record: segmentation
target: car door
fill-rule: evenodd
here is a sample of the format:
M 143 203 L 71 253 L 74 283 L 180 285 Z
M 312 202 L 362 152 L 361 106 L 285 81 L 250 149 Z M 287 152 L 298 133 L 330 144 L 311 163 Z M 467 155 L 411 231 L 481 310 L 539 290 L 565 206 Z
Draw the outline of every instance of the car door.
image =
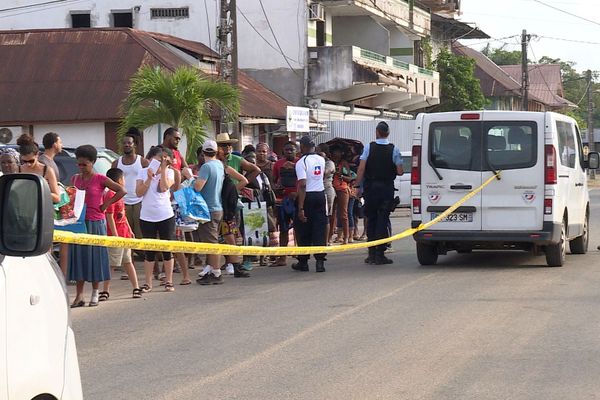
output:
M 569 162 L 573 164 L 572 176 L 570 181 L 572 194 L 567 201 L 569 202 L 569 208 L 573 208 L 575 213 L 573 218 L 569 218 L 569 236 L 579 235 L 583 233 L 583 225 L 586 214 L 586 209 L 588 197 L 587 178 L 586 172 L 584 166 L 583 150 L 580 135 L 577 126 L 570 122 L 569 125 L 571 129 L 572 137 L 572 142 L 568 142 L 567 151 L 569 154 Z M 573 143 L 573 149 L 570 148 L 570 143 Z
M 0 255 L 0 400 L 8 400 L 7 371 L 7 331 L 6 308 L 6 277 L 2 261 L 4 260 L 4 256 Z
M 515 114 L 490 113 L 484 120 L 482 125 L 484 150 L 483 173 L 484 182 L 497 171 L 501 171 L 500 179 L 494 180 L 482 190 L 482 230 L 509 230 L 513 231 L 530 230 L 541 230 L 543 225 L 544 184 L 543 143 L 544 138 L 542 114 L 527 114 L 528 120 L 515 120 Z
M 460 114 L 455 114 L 454 120 L 449 120 L 447 115 L 431 116 L 432 120 L 425 128 L 422 145 L 426 153 L 422 162 L 421 189 L 421 196 L 423 219 L 424 223 L 429 222 L 473 190 L 479 187 L 482 183 L 481 162 L 481 125 L 480 121 L 462 120 Z M 433 230 L 481 230 L 481 194 L 479 193 L 468 200 L 454 213 L 432 227 Z

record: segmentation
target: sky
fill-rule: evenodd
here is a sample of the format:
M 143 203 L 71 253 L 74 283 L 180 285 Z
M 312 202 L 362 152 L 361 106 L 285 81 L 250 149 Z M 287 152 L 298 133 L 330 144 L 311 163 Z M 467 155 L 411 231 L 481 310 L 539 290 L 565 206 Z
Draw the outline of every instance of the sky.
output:
M 493 47 L 499 47 L 506 44 L 505 50 L 520 50 L 520 36 L 523 29 L 529 34 L 538 36 L 532 38 L 528 52 L 529 60 L 537 60 L 543 56 L 576 62 L 574 68 L 580 72 L 589 69 L 600 72 L 600 0 L 461 0 L 462 15 L 458 18 L 463 22 L 474 23 L 493 39 L 502 39 L 497 41 L 475 40 L 461 40 L 462 43 L 478 50 L 482 49 L 489 41 Z M 574 41 L 594 42 L 592 43 L 579 43 Z M 519 35 L 511 38 L 503 39 L 514 35 Z M 567 15 L 568 12 L 577 16 Z M 559 11 L 550 7 L 564 10 Z

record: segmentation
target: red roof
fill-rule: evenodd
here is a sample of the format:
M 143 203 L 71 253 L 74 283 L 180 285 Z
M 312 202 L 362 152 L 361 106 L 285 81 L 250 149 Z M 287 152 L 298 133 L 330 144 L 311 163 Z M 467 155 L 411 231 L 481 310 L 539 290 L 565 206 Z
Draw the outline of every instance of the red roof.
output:
M 203 44 L 166 35 L 146 32 L 125 28 L 95 28 L 91 29 L 57 29 L 14 31 L 0 31 L 0 115 L 0 125 L 19 125 L 35 123 L 63 123 L 119 120 L 119 106 L 127 94 L 130 78 L 143 64 L 157 65 L 172 70 L 183 65 L 189 65 L 186 57 L 173 50 L 169 45 L 202 61 L 213 63 L 217 54 Z M 240 72 L 241 116 L 285 119 L 286 107 L 289 103 L 246 75 Z

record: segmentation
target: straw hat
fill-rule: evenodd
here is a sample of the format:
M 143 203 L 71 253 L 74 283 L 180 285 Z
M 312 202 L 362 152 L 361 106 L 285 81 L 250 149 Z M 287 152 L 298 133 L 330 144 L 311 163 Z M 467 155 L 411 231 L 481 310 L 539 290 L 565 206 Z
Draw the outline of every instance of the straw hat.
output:
M 239 140 L 230 138 L 229 134 L 225 132 L 226 133 L 221 133 L 217 134 L 216 138 L 216 142 L 219 144 L 233 144 L 239 142 L 237 141 Z

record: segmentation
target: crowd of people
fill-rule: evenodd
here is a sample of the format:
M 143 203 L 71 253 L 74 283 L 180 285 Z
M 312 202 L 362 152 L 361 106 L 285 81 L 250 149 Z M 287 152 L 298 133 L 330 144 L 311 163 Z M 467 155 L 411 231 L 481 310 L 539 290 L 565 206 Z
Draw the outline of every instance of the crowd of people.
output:
M 239 153 L 232 150 L 237 141 L 224 132 L 205 142 L 197 152 L 197 163 L 189 166 L 178 149 L 182 137 L 177 127 L 165 130 L 162 143 L 151 148 L 145 157 L 138 153 L 141 132 L 132 127 L 122 138 L 122 154 L 104 176 L 93 169 L 97 156 L 97 150 L 91 145 L 81 145 L 74 151 L 79 172 L 72 177 L 71 184 L 85 193 L 85 233 L 100 235 L 243 245 L 244 222 L 241 208 L 245 202 L 257 201 L 266 206 L 268 245 L 287 247 L 293 236 L 296 246 L 329 246 L 335 243 L 344 244 L 359 240 L 375 240 L 390 236 L 389 214 L 394 207 L 394 178 L 403 173 L 399 149 L 388 142 L 389 128 L 384 121 L 377 125 L 375 141 L 365 145 L 362 154 L 343 142 L 316 145 L 311 137 L 305 135 L 298 142 L 288 141 L 279 156 L 265 142 L 247 146 Z M 207 254 L 204 260 L 189 255 L 166 252 L 133 252 L 129 249 L 78 245 L 60 245 L 60 263 L 67 280 L 76 283 L 76 296 L 70 307 L 85 307 L 84 288 L 86 281 L 93 285 L 88 307 L 110 298 L 110 280 L 117 268 L 125 272 L 120 278 L 130 280 L 133 299 L 152 291 L 156 281 L 168 292 L 174 292 L 174 271 L 181 272 L 180 286 L 192 284 L 190 270 L 199 263 L 203 266 L 196 282 L 201 285 L 216 285 L 224 283 L 223 274 L 230 274 L 237 278 L 248 278 L 254 261 L 263 266 L 280 267 L 288 265 L 287 257 L 225 256 L 223 261 L 217 254 Z M 61 138 L 55 133 L 47 133 L 43 139 L 43 153 L 30 135 L 24 134 L 17 141 L 19 151 L 6 147 L 0 151 L 0 166 L 3 174 L 26 172 L 41 175 L 48 181 L 54 203 L 60 201 L 59 172 L 53 157 L 62 150 Z M 173 193 L 183 187 L 192 187 L 205 201 L 210 215 L 208 220 L 191 230 L 178 226 L 177 207 Z M 393 262 L 385 256 L 386 245 L 369 248 L 366 264 L 387 264 Z M 291 267 L 298 271 L 309 271 L 309 254 L 297 256 Z M 316 272 L 325 272 L 325 253 L 314 254 Z M 136 257 L 143 261 L 144 277 L 139 279 L 133 262 Z M 362 235 L 358 224 L 363 219 Z

